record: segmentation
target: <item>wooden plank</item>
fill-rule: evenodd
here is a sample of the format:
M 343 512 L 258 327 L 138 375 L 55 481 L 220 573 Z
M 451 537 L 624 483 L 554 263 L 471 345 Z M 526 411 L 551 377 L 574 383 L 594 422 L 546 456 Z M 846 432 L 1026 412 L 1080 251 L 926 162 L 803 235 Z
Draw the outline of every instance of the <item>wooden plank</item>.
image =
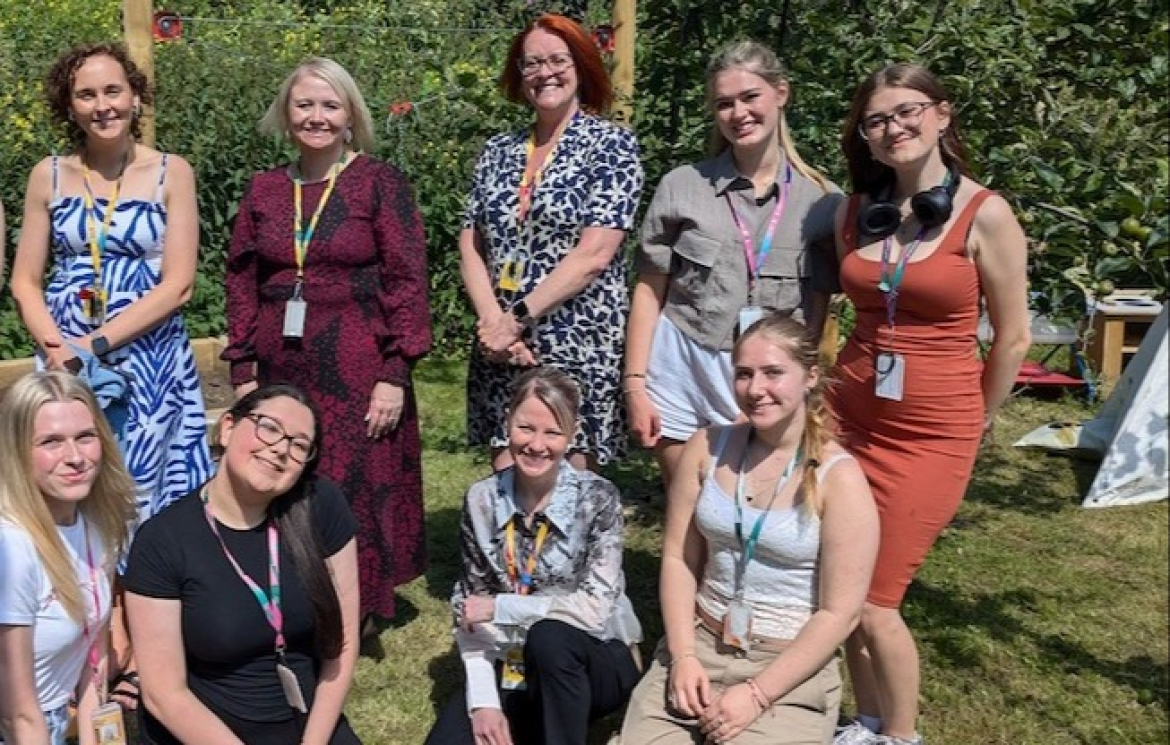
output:
M 123 0 L 123 19 L 124 41 L 131 58 L 146 77 L 149 85 L 153 90 L 155 77 L 153 54 L 153 0 Z M 155 145 L 155 124 L 154 107 L 143 105 L 141 116 L 142 143 L 150 147 Z

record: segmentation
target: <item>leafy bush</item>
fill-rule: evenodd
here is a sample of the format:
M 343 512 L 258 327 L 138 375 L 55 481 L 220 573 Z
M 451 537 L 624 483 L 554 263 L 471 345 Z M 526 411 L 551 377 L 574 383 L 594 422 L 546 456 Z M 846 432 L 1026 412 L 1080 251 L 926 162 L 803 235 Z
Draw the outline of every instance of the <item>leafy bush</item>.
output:
M 976 173 L 1014 203 L 1033 242 L 1031 283 L 1040 310 L 1079 317 L 1086 292 L 1103 293 L 1113 286 L 1150 286 L 1166 297 L 1170 226 L 1167 215 L 1168 147 L 1168 18 L 1154 2 L 1137 0 L 974 0 L 964 3 L 917 0 L 811 0 L 776 4 L 695 0 L 640 0 L 634 122 L 641 142 L 650 189 L 672 166 L 702 157 L 708 124 L 702 89 L 705 64 L 713 49 L 729 39 L 747 36 L 775 45 L 790 68 L 794 90 L 788 118 L 804 157 L 846 188 L 838 140 L 851 91 L 864 76 L 887 61 L 921 61 L 944 77 L 954 92 Z M 184 17 L 183 39 L 155 46 L 158 145 L 188 157 L 198 173 L 202 247 L 195 297 L 185 311 L 194 336 L 224 332 L 223 261 L 236 208 L 250 175 L 290 159 L 291 148 L 258 135 L 255 126 L 286 73 L 310 53 L 334 57 L 353 73 L 383 128 L 374 154 L 400 166 L 412 180 L 426 225 L 438 349 L 453 352 L 465 346 L 474 322 L 459 279 L 456 241 L 464 198 L 476 156 L 488 135 L 529 121 L 527 112 L 504 102 L 495 88 L 499 65 L 513 31 L 536 10 L 585 7 L 583 2 L 487 4 L 473 0 L 421 0 L 411 3 L 311 0 L 179 0 L 168 8 Z M 119 3 L 46 0 L 34 14 L 16 0 L 0 0 L 0 98 L 9 126 L 0 129 L 0 194 L 10 214 L 10 245 L 18 232 L 25 177 L 38 158 L 64 146 L 41 100 L 40 79 L 58 53 L 76 41 L 116 38 L 120 33 Z M 26 356 L 32 348 L 6 295 L 0 302 L 0 357 Z M 592 4 L 588 22 L 608 21 L 609 6 Z

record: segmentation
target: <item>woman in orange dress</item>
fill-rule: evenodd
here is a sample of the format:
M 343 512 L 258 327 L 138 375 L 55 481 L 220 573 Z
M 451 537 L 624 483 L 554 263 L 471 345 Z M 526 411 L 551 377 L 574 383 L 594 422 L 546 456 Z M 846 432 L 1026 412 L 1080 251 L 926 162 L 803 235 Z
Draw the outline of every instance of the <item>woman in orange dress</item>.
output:
M 922 742 L 916 731 L 919 688 L 918 652 L 899 610 L 907 588 L 935 540 L 956 513 L 970 479 L 980 441 L 1009 392 L 1030 341 L 1026 297 L 1026 239 L 1006 200 L 969 178 L 951 98 L 939 80 L 921 66 L 900 64 L 884 68 L 867 78 L 856 92 L 843 137 L 853 195 L 838 212 L 836 229 L 842 288 L 856 306 L 856 325 L 840 355 L 833 406 L 839 417 L 842 436 L 868 477 L 881 515 L 881 548 L 860 625 L 846 646 L 859 718 L 838 733 L 835 744 Z M 983 303 L 995 332 L 989 355 L 981 365 L 976 354 L 976 328 Z

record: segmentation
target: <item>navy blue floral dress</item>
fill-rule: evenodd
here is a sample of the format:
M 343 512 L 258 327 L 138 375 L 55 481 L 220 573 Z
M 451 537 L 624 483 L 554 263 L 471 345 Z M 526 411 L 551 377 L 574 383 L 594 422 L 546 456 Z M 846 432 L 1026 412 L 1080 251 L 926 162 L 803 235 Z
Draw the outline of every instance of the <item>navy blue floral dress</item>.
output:
M 487 143 L 476 167 L 463 225 L 479 231 L 498 300 L 504 308 L 531 292 L 577 244 L 587 226 L 631 230 L 644 179 L 636 137 L 629 130 L 590 114 L 578 113 L 566 128 L 533 195 L 528 218 L 521 224 L 517 218 L 519 183 L 526 164 L 527 128 L 495 136 Z M 603 464 L 623 454 L 626 421 L 620 394 L 620 374 L 629 298 L 625 260 L 619 251 L 607 268 L 583 291 L 540 319 L 526 332 L 525 341 L 542 365 L 554 366 L 573 376 L 582 390 L 581 423 L 571 450 L 590 454 Z M 473 344 L 468 380 L 468 437 L 471 445 L 506 446 L 505 410 L 515 379 L 524 369 L 486 361 Z M 498 289 L 501 269 L 510 258 L 525 263 L 519 289 L 513 293 Z

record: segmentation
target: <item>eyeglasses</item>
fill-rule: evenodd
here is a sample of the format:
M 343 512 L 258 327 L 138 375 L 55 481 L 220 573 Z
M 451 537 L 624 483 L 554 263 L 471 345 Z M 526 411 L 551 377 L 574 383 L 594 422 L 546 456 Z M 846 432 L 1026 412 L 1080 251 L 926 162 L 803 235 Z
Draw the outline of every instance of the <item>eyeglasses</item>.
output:
M 264 445 L 275 446 L 286 440 L 289 444 L 287 452 L 290 458 L 297 463 L 303 464 L 313 459 L 316 454 L 316 443 L 307 438 L 289 435 L 278 421 L 266 415 L 254 414 L 249 414 L 244 417 L 254 422 L 257 437 Z
M 884 136 L 887 132 L 890 122 L 896 122 L 902 128 L 911 128 L 919 124 L 926 109 L 937 105 L 940 102 L 928 101 L 902 104 L 889 114 L 873 114 L 862 119 L 858 127 L 858 133 L 866 141 Z
M 538 75 L 543 65 L 547 67 L 550 73 L 555 74 L 563 72 L 574 64 L 574 60 L 570 54 L 561 53 L 543 57 L 530 57 L 519 59 L 516 64 L 523 77 L 532 77 Z

